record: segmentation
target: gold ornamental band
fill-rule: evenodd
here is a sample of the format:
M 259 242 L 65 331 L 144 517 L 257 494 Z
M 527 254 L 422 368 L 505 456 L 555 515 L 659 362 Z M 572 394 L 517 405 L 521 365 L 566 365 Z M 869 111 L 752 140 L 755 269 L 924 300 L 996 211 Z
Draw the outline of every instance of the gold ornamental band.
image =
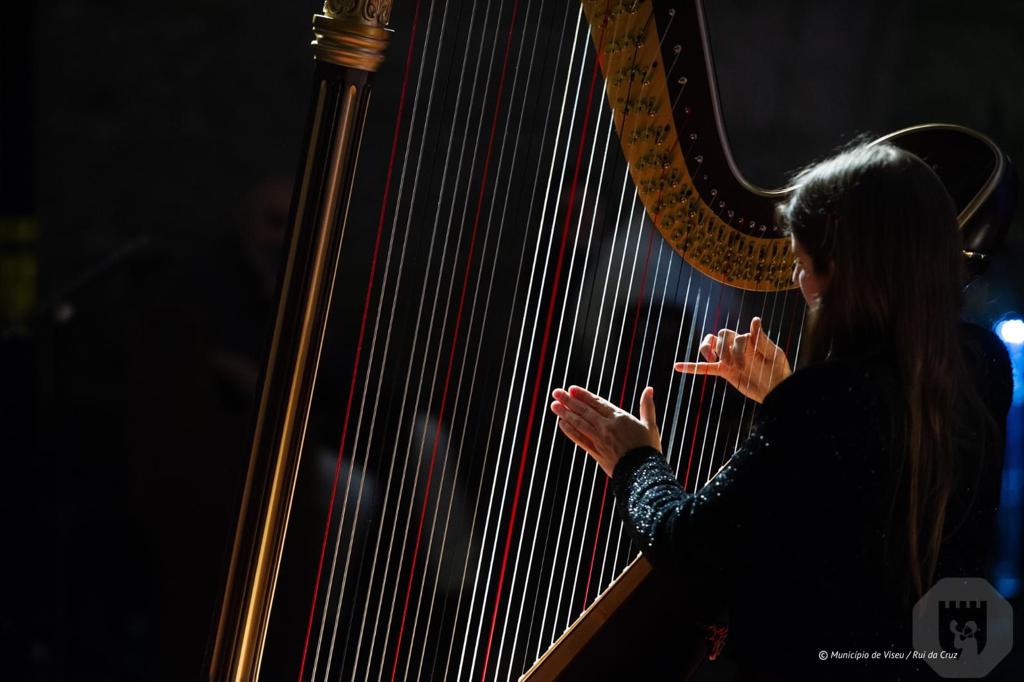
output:
M 314 40 L 313 44 L 315 59 L 342 66 L 376 73 L 384 59 L 384 53 L 388 45 L 392 31 L 386 27 L 390 17 L 391 1 L 353 0 L 346 2 L 338 0 L 328 0 L 324 6 L 323 14 L 315 15 L 313 22 Z

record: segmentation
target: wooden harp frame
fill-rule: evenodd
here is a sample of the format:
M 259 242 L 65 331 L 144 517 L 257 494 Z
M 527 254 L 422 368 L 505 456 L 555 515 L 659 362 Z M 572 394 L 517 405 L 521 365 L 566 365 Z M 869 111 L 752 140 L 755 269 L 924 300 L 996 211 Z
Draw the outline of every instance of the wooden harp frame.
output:
M 264 377 L 243 497 L 208 675 L 210 680 L 257 680 L 290 512 L 339 255 L 372 88 L 372 77 L 382 63 L 392 32 L 387 28 L 391 7 L 390 0 L 326 1 L 322 14 L 314 16 L 315 82 L 301 169 L 290 212 L 290 228 L 269 355 Z

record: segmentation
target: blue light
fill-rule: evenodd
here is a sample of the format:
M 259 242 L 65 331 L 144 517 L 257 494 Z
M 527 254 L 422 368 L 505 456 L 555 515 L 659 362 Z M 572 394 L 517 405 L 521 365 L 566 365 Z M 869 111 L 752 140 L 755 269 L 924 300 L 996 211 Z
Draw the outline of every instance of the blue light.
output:
M 1001 592 L 1008 597 L 1015 596 L 1022 588 L 1022 564 L 1024 560 L 1021 543 L 1022 531 L 1021 523 L 1024 516 L 1024 496 L 1021 491 L 1024 480 L 1024 321 L 1017 317 L 1006 317 L 994 326 L 994 330 L 1005 345 L 1011 362 L 1013 378 L 1013 395 L 1006 424 L 1006 446 L 1004 458 L 1001 499 L 997 520 L 999 538 L 997 548 L 997 561 L 993 570 L 995 581 Z
M 1004 343 L 1008 345 L 1024 345 L 1024 320 L 1017 318 L 1009 318 L 1001 321 L 994 327 L 997 334 Z

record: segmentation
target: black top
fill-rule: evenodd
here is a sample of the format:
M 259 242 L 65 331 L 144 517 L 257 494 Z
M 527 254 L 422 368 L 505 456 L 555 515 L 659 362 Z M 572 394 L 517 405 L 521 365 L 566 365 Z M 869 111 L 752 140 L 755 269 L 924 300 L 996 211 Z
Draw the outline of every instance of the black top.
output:
M 907 573 L 886 543 L 896 479 L 892 434 L 900 428 L 896 366 L 881 353 L 869 358 L 831 360 L 796 371 L 765 398 L 749 437 L 708 484 L 695 494 L 686 493 L 658 451 L 646 447 L 629 452 L 616 466 L 612 483 L 627 530 L 657 570 L 681 575 L 695 596 L 714 595 L 728 612 L 729 632 L 725 653 L 739 663 L 741 679 L 791 679 L 799 669 L 821 680 L 853 675 L 871 679 L 910 679 L 915 668 L 881 661 L 865 664 L 818 660 L 819 651 L 910 650 L 911 608 L 900 588 Z M 961 483 L 951 501 L 936 579 L 949 576 L 984 576 L 992 541 L 999 492 L 1005 422 L 1013 389 L 1007 351 L 991 332 L 966 324 L 963 329 L 968 370 L 1000 428 L 998 443 L 955 427 Z

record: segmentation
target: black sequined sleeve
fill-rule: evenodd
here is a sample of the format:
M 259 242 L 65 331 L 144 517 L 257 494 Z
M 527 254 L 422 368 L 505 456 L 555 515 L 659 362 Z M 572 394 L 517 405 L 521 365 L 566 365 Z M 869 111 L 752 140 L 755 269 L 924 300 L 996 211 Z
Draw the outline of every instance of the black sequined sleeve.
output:
M 723 577 L 746 562 L 755 561 L 750 550 L 764 540 L 763 535 L 772 532 L 772 519 L 782 506 L 798 505 L 802 487 L 790 476 L 799 470 L 805 479 L 807 468 L 820 467 L 820 454 L 835 449 L 831 442 L 837 431 L 825 426 L 832 401 L 818 390 L 818 378 L 801 373 L 782 383 L 763 405 L 750 436 L 706 485 L 693 494 L 686 492 L 661 454 L 652 448 L 635 449 L 626 454 L 616 466 L 612 482 L 620 514 L 633 540 L 654 565 L 708 578 Z
M 661 454 L 652 448 L 642 448 L 631 451 L 618 463 L 614 472 L 613 485 L 621 516 L 631 536 L 655 566 L 668 566 L 688 572 L 722 573 L 737 560 L 757 507 L 764 494 L 758 490 L 759 460 L 770 456 L 770 442 L 764 446 L 759 433 L 736 452 L 710 482 L 695 494 L 686 493 Z M 761 509 L 760 513 L 771 514 L 770 507 Z

